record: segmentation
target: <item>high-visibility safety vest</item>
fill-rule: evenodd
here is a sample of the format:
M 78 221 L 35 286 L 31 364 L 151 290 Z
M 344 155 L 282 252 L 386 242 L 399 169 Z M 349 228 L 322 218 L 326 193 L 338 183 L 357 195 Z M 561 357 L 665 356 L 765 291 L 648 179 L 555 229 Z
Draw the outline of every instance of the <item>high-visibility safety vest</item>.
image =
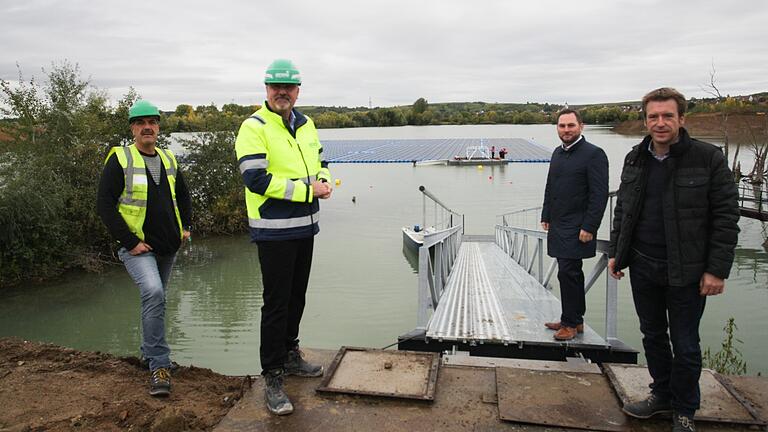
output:
M 106 159 L 105 164 L 114 153 L 123 169 L 125 186 L 118 202 L 118 210 L 131 232 L 141 240 L 145 240 L 143 229 L 147 209 L 148 177 L 145 163 L 143 157 L 134 144 L 124 147 L 112 147 Z M 183 238 L 183 228 L 176 198 L 176 174 L 178 167 L 177 160 L 170 150 L 156 148 L 157 153 L 160 158 L 165 169 L 179 229 L 180 238 Z
M 295 110 L 295 135 L 288 130 L 280 115 L 269 110 L 266 103 L 241 124 L 235 145 L 239 168 L 245 184 L 245 198 L 252 241 L 299 239 L 312 236 L 319 231 L 319 204 L 313 197 L 311 182 L 315 180 L 331 181 L 331 177 L 327 165 L 322 159 L 322 147 L 312 120 Z

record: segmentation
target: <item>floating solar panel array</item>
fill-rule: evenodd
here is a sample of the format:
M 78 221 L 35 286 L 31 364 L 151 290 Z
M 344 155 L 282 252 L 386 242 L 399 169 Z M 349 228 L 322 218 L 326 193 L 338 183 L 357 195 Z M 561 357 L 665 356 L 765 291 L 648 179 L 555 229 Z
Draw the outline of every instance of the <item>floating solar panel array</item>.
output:
M 501 148 L 506 148 L 507 152 L 505 159 L 511 162 L 549 162 L 552 150 L 524 139 L 516 138 L 497 138 L 491 139 L 469 138 L 453 138 L 449 139 L 385 139 L 363 140 L 323 140 L 323 154 L 326 161 L 334 163 L 410 163 L 427 160 L 437 160 L 452 159 L 465 156 L 467 147 L 474 146 L 496 146 L 496 156 Z

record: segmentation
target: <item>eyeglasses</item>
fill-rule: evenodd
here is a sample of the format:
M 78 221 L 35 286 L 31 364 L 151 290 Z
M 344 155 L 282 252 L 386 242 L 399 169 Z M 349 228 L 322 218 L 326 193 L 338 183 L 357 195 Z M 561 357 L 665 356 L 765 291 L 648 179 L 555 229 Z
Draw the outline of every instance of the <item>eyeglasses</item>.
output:
M 273 90 L 278 91 L 283 90 L 288 91 L 292 91 L 299 87 L 298 86 L 297 84 L 287 84 L 277 83 L 273 83 L 271 84 L 267 84 L 267 87 Z

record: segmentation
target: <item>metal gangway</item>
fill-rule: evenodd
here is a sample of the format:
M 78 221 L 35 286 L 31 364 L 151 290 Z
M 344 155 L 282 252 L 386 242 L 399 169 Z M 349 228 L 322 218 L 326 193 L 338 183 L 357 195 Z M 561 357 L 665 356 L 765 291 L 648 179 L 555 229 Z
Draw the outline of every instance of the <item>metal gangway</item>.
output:
M 463 234 L 463 224 L 426 234 L 419 250 L 419 259 L 417 327 L 399 338 L 398 349 L 444 352 L 467 351 L 472 355 L 548 360 L 564 360 L 568 357 L 581 357 L 597 362 L 636 363 L 638 352 L 618 339 L 617 312 L 618 305 L 617 282 L 607 273 L 608 241 L 598 239 L 596 262 L 585 278 L 585 290 L 588 294 L 605 274 L 605 319 L 599 326 L 601 333 L 592 328 L 593 323 L 585 323 L 584 333 L 569 341 L 555 341 L 551 330 L 544 328 L 545 322 L 558 320 L 561 312 L 560 301 L 552 292 L 551 281 L 556 268 L 556 260 L 547 257 L 545 251 L 547 232 L 525 225 L 524 220 L 534 220 L 537 227 L 541 206 L 500 215 L 492 235 L 471 236 Z M 612 214 L 613 196 L 608 214 Z

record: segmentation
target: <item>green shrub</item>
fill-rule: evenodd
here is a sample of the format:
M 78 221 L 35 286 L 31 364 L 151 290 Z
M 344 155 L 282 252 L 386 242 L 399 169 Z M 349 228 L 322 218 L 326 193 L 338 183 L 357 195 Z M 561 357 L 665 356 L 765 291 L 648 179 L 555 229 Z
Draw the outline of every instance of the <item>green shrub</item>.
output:
M 231 131 L 198 133 L 192 138 L 179 140 L 187 152 L 182 159 L 182 170 L 190 190 L 193 207 L 193 225 L 195 233 L 208 234 L 231 234 L 247 232 L 247 217 L 245 209 L 244 188 L 236 160 L 234 146 L 236 135 Z
M 132 91 L 114 108 L 109 105 L 105 94 L 80 78 L 78 66 L 65 63 L 52 66 L 42 86 L 33 80 L 25 81 L 21 75 L 17 84 L 0 81 L 0 100 L 6 107 L 2 109 L 4 134 L 11 138 L 0 143 L 0 285 L 14 284 L 24 280 L 49 278 L 73 267 L 90 269 L 98 266 L 104 253 L 109 255 L 111 241 L 95 210 L 97 187 L 105 156 L 109 147 L 126 142 L 130 134 L 126 120 L 127 108 L 137 96 Z
M 744 343 L 733 335 L 738 328 L 735 323 L 735 319 L 731 316 L 723 330 L 725 333 L 725 337 L 718 352 L 712 354 L 708 346 L 703 353 L 702 358 L 704 367 L 712 369 L 721 374 L 736 375 L 744 375 L 747 371 L 747 365 L 745 360 L 743 360 L 740 350 L 736 347 L 736 343 Z

